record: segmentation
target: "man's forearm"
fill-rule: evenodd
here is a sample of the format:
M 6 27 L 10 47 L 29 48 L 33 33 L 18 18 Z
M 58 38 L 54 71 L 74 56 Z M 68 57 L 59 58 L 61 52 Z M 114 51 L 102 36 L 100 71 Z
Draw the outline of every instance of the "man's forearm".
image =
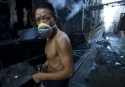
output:
M 71 77 L 73 73 L 66 73 L 62 71 L 58 71 L 60 72 L 51 73 L 47 73 L 41 72 L 40 73 L 41 80 L 63 80 L 67 79 Z

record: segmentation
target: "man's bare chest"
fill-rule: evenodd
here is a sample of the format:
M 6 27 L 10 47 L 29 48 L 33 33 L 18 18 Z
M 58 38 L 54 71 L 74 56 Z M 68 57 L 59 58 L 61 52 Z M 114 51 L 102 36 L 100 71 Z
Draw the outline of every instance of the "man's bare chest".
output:
M 56 56 L 57 55 L 57 51 L 55 42 L 53 41 L 48 41 L 46 44 L 45 49 L 45 53 L 48 58 L 52 58 Z

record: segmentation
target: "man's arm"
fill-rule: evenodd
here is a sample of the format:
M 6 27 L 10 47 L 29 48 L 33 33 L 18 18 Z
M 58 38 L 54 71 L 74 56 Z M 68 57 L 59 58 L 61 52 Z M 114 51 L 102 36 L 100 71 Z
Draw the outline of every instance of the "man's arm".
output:
M 61 73 L 63 77 L 64 78 L 68 78 L 72 76 L 74 72 L 74 68 L 73 61 L 72 49 L 70 41 L 68 37 L 66 36 L 59 38 L 59 40 L 57 40 L 57 46 L 58 50 L 57 48 L 59 54 L 60 60 L 63 66 L 63 68 L 61 72 L 63 73 Z
M 63 69 L 60 70 L 60 71 L 52 73 L 47 73 L 39 72 L 33 76 L 34 80 L 37 82 L 39 82 L 41 80 L 63 80 L 69 78 L 73 75 L 74 71 L 73 60 L 72 52 L 72 48 L 70 42 L 68 38 L 60 37 L 62 38 L 57 39 L 56 41 L 58 54 L 62 65 L 63 65 Z

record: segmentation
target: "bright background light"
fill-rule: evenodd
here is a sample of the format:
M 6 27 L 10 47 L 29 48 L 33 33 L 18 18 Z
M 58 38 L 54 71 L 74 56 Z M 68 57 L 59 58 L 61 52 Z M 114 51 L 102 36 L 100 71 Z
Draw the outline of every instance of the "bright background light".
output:
M 106 32 L 109 31 L 110 27 L 111 23 L 112 25 L 113 19 L 113 18 L 116 12 L 120 7 L 118 6 L 111 7 L 111 5 L 107 6 L 105 6 L 104 9 L 103 13 L 104 12 L 103 16 L 104 15 L 105 29 Z M 102 0 L 102 3 L 108 3 L 118 1 L 120 0 Z

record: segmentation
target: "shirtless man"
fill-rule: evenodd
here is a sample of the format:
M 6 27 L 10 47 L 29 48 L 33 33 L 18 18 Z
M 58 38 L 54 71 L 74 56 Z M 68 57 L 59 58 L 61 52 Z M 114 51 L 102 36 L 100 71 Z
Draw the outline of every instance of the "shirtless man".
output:
M 45 48 L 45 53 L 47 57 L 47 61 L 44 63 L 42 67 L 46 67 L 47 65 L 48 69 L 48 72 L 41 72 L 43 71 L 38 72 L 33 75 L 33 78 L 36 83 L 40 83 L 38 82 L 46 80 L 57 81 L 57 80 L 59 81 L 63 81 L 69 78 L 73 75 L 74 71 L 73 58 L 72 53 L 72 49 L 70 41 L 68 37 L 65 33 L 58 29 L 58 27 L 56 25 L 56 13 L 54 8 L 50 3 L 44 2 L 46 3 L 41 3 L 39 7 L 37 7 L 35 14 L 37 26 L 38 25 L 41 23 L 44 23 L 49 25 L 51 27 L 52 31 L 51 35 L 48 37 L 47 38 L 47 42 Z M 50 86 L 46 86 L 45 84 L 45 87 L 52 87 L 51 85 L 52 84 L 47 84 Z M 58 87 L 57 86 L 52 86 L 54 87 Z M 52 82 L 53 84 L 55 83 L 53 82 Z M 62 86 L 58 86 L 59 87 L 61 87 Z

